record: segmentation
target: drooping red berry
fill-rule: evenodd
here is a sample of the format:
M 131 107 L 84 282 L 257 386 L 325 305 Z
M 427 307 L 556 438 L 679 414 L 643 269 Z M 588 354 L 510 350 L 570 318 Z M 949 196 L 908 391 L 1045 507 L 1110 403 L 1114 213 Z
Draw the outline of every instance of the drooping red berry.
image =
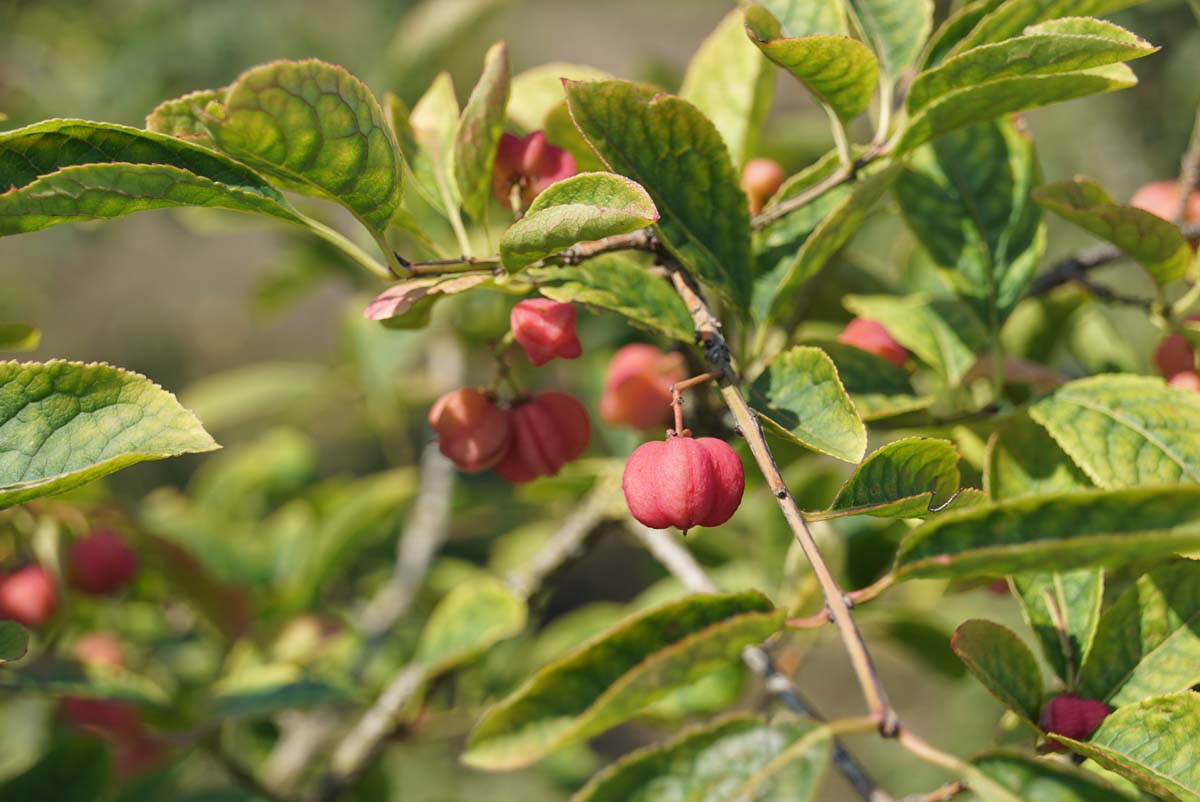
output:
M 875 321 L 863 318 L 853 318 L 837 338 L 839 342 L 856 347 L 874 354 L 902 368 L 907 361 L 908 353 L 906 349 L 894 340 L 883 325 Z
M 741 187 L 748 197 L 750 214 L 758 214 L 773 195 L 779 190 L 786 178 L 786 174 L 779 162 L 766 158 L 752 158 L 744 166 L 741 178 Z
M 583 453 L 590 439 L 590 423 L 584 407 L 572 396 L 556 391 L 535 393 L 531 398 L 514 405 L 510 411 L 512 438 L 509 450 L 495 468 L 496 473 L 508 482 L 523 483 L 538 477 L 556 475 L 563 465 L 575 459 Z
M 1085 740 L 1096 730 L 1111 711 L 1105 703 L 1068 694 L 1062 694 L 1052 698 L 1045 706 L 1040 717 L 1040 726 L 1046 733 L 1061 735 L 1074 740 Z
M 479 472 L 494 466 L 505 454 L 510 442 L 510 417 L 508 412 L 498 407 L 490 396 L 474 388 L 461 388 L 445 394 L 436 401 L 430 410 L 428 421 L 438 435 L 439 450 L 460 469 L 467 472 Z
M 663 353 L 652 345 L 637 343 L 624 346 L 615 353 L 608 367 L 599 406 L 599 412 L 602 419 L 611 424 L 628 426 L 645 431 L 665 426 L 672 419 L 670 386 L 686 378 L 683 356 L 678 353 Z
M 557 302 L 549 299 L 524 299 L 514 306 L 510 315 L 510 327 L 515 339 L 523 347 L 533 366 L 541 366 L 556 358 L 575 359 L 581 355 L 581 345 L 576 333 L 576 312 L 573 304 Z
M 568 152 L 549 144 L 543 131 L 536 131 L 522 138 L 506 133 L 502 134 L 498 145 L 493 174 L 493 190 L 499 201 L 507 207 L 513 186 L 519 186 L 522 205 L 526 207 L 545 189 L 552 184 L 576 174 L 577 169 L 574 157 Z
M 57 605 L 57 590 L 53 579 L 48 572 L 39 565 L 33 564 L 24 567 L 11 575 L 0 578 L 0 618 L 10 619 L 29 627 L 38 627 L 51 617 Z
M 110 595 L 128 583 L 137 572 L 138 562 L 136 554 L 122 538 L 110 530 L 98 530 L 72 544 L 69 557 L 69 575 L 72 586 L 84 593 L 99 596 Z
M 694 439 L 684 434 L 642 444 L 631 454 L 624 471 L 622 485 L 629 511 L 638 521 L 652 528 L 659 529 L 675 526 L 684 532 L 695 526 L 713 527 L 725 523 L 740 505 L 744 489 L 744 475 L 742 463 L 734 450 L 722 440 L 706 437 Z

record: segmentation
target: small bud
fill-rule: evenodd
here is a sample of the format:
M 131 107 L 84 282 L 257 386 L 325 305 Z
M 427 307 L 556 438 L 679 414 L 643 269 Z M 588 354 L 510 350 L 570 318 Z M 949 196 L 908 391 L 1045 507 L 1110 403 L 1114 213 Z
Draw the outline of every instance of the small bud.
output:
M 548 143 L 543 131 L 535 131 L 522 139 L 507 133 L 502 134 L 497 151 L 493 174 L 493 190 L 498 200 L 507 207 L 513 186 L 520 186 L 522 207 L 527 207 L 543 191 L 552 184 L 576 174 L 577 169 L 574 157 L 569 153 Z
M 1062 694 L 1052 698 L 1043 709 L 1040 720 L 1040 726 L 1046 733 L 1061 735 L 1074 740 L 1085 740 L 1096 730 L 1111 711 L 1109 707 L 1102 702 L 1067 694 Z
M 514 306 L 510 315 L 510 327 L 515 339 L 522 346 L 533 366 L 541 366 L 556 358 L 575 359 L 581 355 L 581 345 L 576 333 L 576 312 L 572 303 L 561 303 L 548 299 L 538 298 L 523 300 Z
M 514 483 L 523 483 L 538 477 L 556 475 L 563 465 L 575 459 L 583 453 L 590 439 L 590 423 L 584 407 L 572 396 L 560 392 L 548 391 L 535 394 L 530 398 L 513 406 L 510 412 L 512 432 L 511 444 L 507 453 L 495 467 L 496 473 L 505 480 Z
M 29 627 L 38 627 L 52 616 L 57 604 L 57 590 L 53 579 L 47 571 L 39 565 L 27 565 L 11 575 L 0 578 L 0 618 L 10 619 Z
M 741 180 L 741 186 L 748 198 L 751 215 L 758 214 L 770 199 L 779 189 L 787 177 L 781 165 L 773 160 L 765 158 L 755 158 L 748 161 L 743 169 Z
M 498 407 L 491 397 L 473 388 L 460 388 L 444 395 L 431 407 L 428 419 L 431 426 L 437 433 L 439 450 L 460 469 L 467 472 L 479 472 L 494 466 L 506 453 L 510 440 L 510 424 L 508 412 Z
M 611 424 L 629 426 L 642 431 L 659 429 L 668 424 L 672 417 L 670 386 L 686 378 L 683 356 L 678 353 L 664 353 L 649 344 L 636 343 L 624 346 L 615 353 L 609 364 L 599 405 L 599 412 L 602 419 Z
M 847 325 L 837 339 L 842 343 L 870 352 L 902 368 L 907 361 L 908 352 L 892 338 L 885 327 L 876 321 L 863 318 L 854 318 Z
M 675 526 L 685 533 L 694 526 L 714 527 L 727 522 L 740 505 L 744 489 L 744 474 L 741 461 L 734 450 L 722 440 L 706 437 L 696 439 L 685 435 L 669 437 L 666 441 L 651 441 L 640 446 L 629 456 L 622 479 L 622 486 L 629 511 L 638 521 L 649 527 L 657 529 Z
M 72 586 L 84 593 L 99 596 L 110 595 L 128 583 L 137 572 L 138 564 L 135 552 L 115 533 L 109 530 L 98 530 L 72 544 L 69 557 L 69 575 Z

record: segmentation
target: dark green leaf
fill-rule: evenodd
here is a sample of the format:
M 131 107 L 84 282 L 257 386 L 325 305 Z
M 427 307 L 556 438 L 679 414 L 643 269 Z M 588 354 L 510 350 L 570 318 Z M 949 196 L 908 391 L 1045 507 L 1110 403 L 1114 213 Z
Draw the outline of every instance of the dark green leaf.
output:
M 1025 572 L 1066 570 L 1091 565 L 1118 565 L 1134 557 L 1150 559 L 1200 547 L 1200 486 L 1143 487 L 1111 491 L 1083 491 L 1020 498 L 940 516 L 913 531 L 902 545 L 895 566 L 901 578 L 934 577 L 996 577 Z
M 879 59 L 881 71 L 893 81 L 901 74 L 903 70 L 915 61 L 931 31 L 934 6 L 932 0 L 851 0 L 867 37 Z
M 712 121 L 726 143 L 735 166 L 740 167 L 755 153 L 758 135 L 770 108 L 773 93 L 775 73 L 773 67 L 746 38 L 741 9 L 730 12 L 700 46 L 690 62 L 679 93 L 680 97 L 692 103 Z
M 1061 737 L 1056 738 L 1077 753 L 1133 782 L 1146 792 L 1169 802 L 1200 802 L 1200 763 L 1196 751 L 1200 738 L 1200 695 L 1190 691 L 1164 696 L 1154 697 L 1119 708 L 1108 717 L 1085 743 Z
M 953 635 L 950 645 L 966 666 L 992 694 L 1032 725 L 1036 726 L 1042 701 L 1043 688 L 1040 670 L 1033 654 L 1015 633 L 1003 626 L 986 620 L 969 620 L 960 625 Z
M 1078 177 L 1073 181 L 1062 181 L 1044 185 L 1033 192 L 1032 198 L 1046 208 L 1097 236 L 1114 244 L 1130 257 L 1141 264 L 1160 287 L 1169 284 L 1183 277 L 1193 254 L 1179 230 L 1174 224 L 1142 209 L 1116 204 L 1103 188 L 1090 179 Z
M 763 640 L 781 627 L 783 613 L 773 611 L 769 602 L 756 592 L 738 594 L 689 596 L 631 617 L 566 656 L 544 667 L 511 695 L 484 713 L 471 735 L 463 761 L 475 767 L 493 770 L 517 769 L 532 764 L 561 746 L 590 737 L 630 718 L 673 689 L 690 684 L 717 667 L 736 660 L 744 647 Z
M 41 339 L 41 332 L 32 326 L 26 324 L 12 323 L 0 323 L 0 350 L 24 351 L 36 349 Z
M 576 266 L 533 268 L 521 275 L 532 282 L 544 296 L 563 302 L 573 301 L 620 314 L 639 326 L 658 332 L 689 345 L 694 341 L 692 320 L 682 300 L 666 282 L 650 279 L 644 266 L 626 256 L 614 253 L 587 260 Z
M 1047 661 L 1058 676 L 1074 691 L 1074 681 L 1094 644 L 1103 600 L 1104 576 L 1100 569 L 1082 569 L 1068 572 L 1024 574 L 1012 577 L 1012 583 L 1026 620 L 1038 638 Z
M 218 447 L 193 414 L 179 406 L 174 396 L 141 375 L 105 365 L 57 361 L 46 363 L 0 362 L 0 508 L 70 489 L 141 461 L 212 450 Z
M 0 621 L 0 663 L 18 660 L 26 654 L 29 640 L 29 634 L 21 625 L 14 621 Z
M 867 457 L 842 486 L 829 509 L 809 516 L 813 518 L 827 518 L 858 514 L 902 518 L 925 517 L 932 510 L 946 503 L 959 487 L 958 454 L 952 443 L 946 440 L 915 437 L 895 441 L 880 448 Z
M 1160 567 L 1141 577 L 1100 619 L 1094 647 L 1081 672 L 1083 695 L 1119 706 L 1150 696 L 1185 690 L 1200 682 L 1200 562 L 1181 561 Z
M 515 635 L 524 628 L 527 615 L 526 602 L 501 581 L 482 574 L 468 582 L 461 584 L 444 597 L 430 614 L 419 640 L 414 660 L 428 667 L 429 674 L 435 675 L 475 658 L 499 642 Z
M 871 50 L 861 42 L 847 36 L 817 35 L 790 38 L 785 35 L 779 20 L 762 6 L 753 5 L 747 8 L 745 14 L 745 29 L 750 38 L 768 58 L 797 77 L 817 100 L 829 108 L 843 121 L 854 118 L 866 108 L 874 92 L 879 71 L 879 64 Z
M 941 23 L 931 36 L 920 63 L 925 69 L 939 64 L 954 48 L 985 16 L 996 8 L 1004 0 L 970 0 L 958 7 Z
M 973 758 L 972 763 L 983 775 L 998 785 L 998 789 L 972 782 L 972 789 L 980 798 L 981 802 L 1133 802 L 1132 798 L 1114 789 L 1095 774 L 1051 758 L 1041 758 L 1012 750 L 997 750 L 988 752 Z
M 339 201 L 377 235 L 388 226 L 402 199 L 402 155 L 380 107 L 369 88 L 343 68 L 316 60 L 274 62 L 249 69 L 232 84 L 222 102 L 207 106 L 205 121 L 215 144 L 227 153 L 280 180 L 286 188 Z
M 554 184 L 538 195 L 523 218 L 509 227 L 500 241 L 500 254 L 503 264 L 510 270 L 517 270 L 580 242 L 591 241 L 633 232 L 651 225 L 660 218 L 651 197 L 634 181 L 609 173 L 582 173 Z
M 831 741 L 828 731 L 808 721 L 783 717 L 772 721 L 750 714 L 735 714 L 688 730 L 668 742 L 634 751 L 606 768 L 571 798 L 571 802 L 657 802 L 666 799 L 730 802 L 747 799 L 764 802 L 807 802 L 815 797 L 828 763 Z
M 503 130 L 510 87 L 511 69 L 505 42 L 498 42 L 491 47 L 485 56 L 483 71 L 463 110 L 455 131 L 453 161 L 457 186 L 460 193 L 464 211 L 475 220 L 483 219 L 492 190 L 492 173 L 498 144 Z
M 1145 0 L 1010 0 L 1002 3 L 990 2 L 987 12 L 972 29 L 955 44 L 954 53 L 1018 36 L 1028 27 L 1038 23 L 1062 17 L 1090 17 L 1103 16 L 1130 6 L 1139 4 Z
M 825 351 L 835 363 L 840 377 L 860 416 L 865 421 L 879 420 L 928 408 L 933 401 L 931 397 L 918 395 L 906 370 L 876 355 L 858 348 L 835 341 L 811 342 Z
M 976 362 L 978 353 L 988 342 L 987 331 L 968 305 L 949 298 L 931 298 L 920 295 L 898 296 L 846 296 L 843 300 L 844 306 L 855 314 L 881 323 L 894 339 L 943 376 L 947 383 L 955 386 Z
M 750 390 L 751 403 L 767 425 L 767 430 L 806 447 L 851 463 L 858 463 L 866 450 L 866 430 L 840 380 L 834 363 L 822 350 L 811 346 L 796 346 L 778 356 L 756 380 Z
M 0 799 L 18 801 L 43 800 L 57 802 L 96 802 L 108 786 L 111 774 L 109 753 L 103 741 L 91 735 L 71 735 L 67 739 L 56 741 L 32 767 L 0 785 Z
M 200 144 L 211 146 L 212 140 L 203 121 L 204 108 L 211 102 L 220 102 L 228 90 L 228 86 L 213 90 L 199 90 L 162 102 L 146 117 L 145 126 L 146 130 L 184 139 Z
M 259 666 L 241 671 L 223 679 L 214 686 L 214 693 L 208 703 L 207 712 L 214 717 L 260 717 L 291 709 L 311 707 L 346 701 L 352 697 L 348 691 L 306 674 L 294 665 L 278 663 Z
M 937 264 L 943 268 L 953 289 L 971 303 L 979 319 L 999 327 L 1022 297 L 1043 252 L 1044 238 L 1040 210 L 1027 196 L 1041 178 L 1031 140 L 1008 121 L 975 126 L 951 133 L 914 154 L 912 165 L 901 173 L 893 188 L 905 222 Z
M 665 246 L 697 276 L 743 309 L 748 305 L 752 278 L 748 204 L 719 133 L 709 120 L 687 101 L 624 81 L 585 82 L 566 81 L 569 108 L 576 125 L 611 170 L 635 180 L 649 192 L 660 215 L 659 229 Z
M 985 457 L 984 476 L 985 487 L 993 500 L 1004 500 L 1022 496 L 1085 489 L 1093 486 L 1086 476 L 1071 460 L 1043 428 L 1023 412 L 1003 420 L 990 439 Z

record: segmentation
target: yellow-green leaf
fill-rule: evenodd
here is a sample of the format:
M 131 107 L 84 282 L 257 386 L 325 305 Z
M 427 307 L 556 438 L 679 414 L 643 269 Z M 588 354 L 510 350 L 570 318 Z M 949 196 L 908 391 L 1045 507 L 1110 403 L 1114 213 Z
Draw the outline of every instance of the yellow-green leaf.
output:
M 463 210 L 475 220 L 482 219 L 492 191 L 492 173 L 498 144 L 503 130 L 510 87 L 511 69 L 505 42 L 498 42 L 487 51 L 481 76 L 462 111 L 454 134 L 453 165 Z

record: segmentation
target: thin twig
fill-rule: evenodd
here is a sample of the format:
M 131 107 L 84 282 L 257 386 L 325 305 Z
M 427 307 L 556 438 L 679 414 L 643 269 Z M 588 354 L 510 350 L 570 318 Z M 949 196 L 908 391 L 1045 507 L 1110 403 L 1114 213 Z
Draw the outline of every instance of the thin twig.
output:
M 650 250 L 653 245 L 653 231 L 649 227 L 631 233 L 579 243 L 534 263 L 530 267 L 540 267 L 556 265 L 574 265 L 591 258 L 607 253 L 625 250 Z M 500 256 L 476 257 L 465 255 L 457 257 L 425 261 L 405 262 L 406 278 L 422 276 L 433 276 L 477 270 L 483 268 L 502 269 Z
M 697 339 L 703 346 L 710 370 L 720 373 L 720 394 L 734 417 L 737 431 L 745 438 L 753 455 L 800 547 L 813 569 L 849 657 L 869 710 L 878 719 L 881 733 L 888 737 L 897 730 L 898 721 L 860 632 L 850 612 L 846 597 L 825 561 L 798 507 L 781 476 L 756 415 L 746 402 L 733 369 L 731 353 L 722 333 L 720 322 L 711 311 L 691 277 L 667 254 L 659 253 L 660 261 L 671 270 L 672 282 L 692 317 Z
M 628 526 L 634 535 L 658 561 L 690 591 L 705 593 L 714 592 L 717 588 L 703 568 L 677 538 L 667 531 L 652 529 L 631 520 Z M 751 646 L 743 650 L 742 657 L 748 668 L 761 679 L 765 688 L 793 713 L 817 720 L 822 718 L 788 677 L 778 672 L 769 654 L 763 648 Z M 865 802 L 891 802 L 891 796 L 877 787 L 866 771 L 836 738 L 833 743 L 833 760 L 839 770 Z
M 1182 157 L 1178 182 L 1178 194 L 1177 205 L 1172 219 L 1177 223 L 1183 222 L 1186 218 L 1186 214 L 1192 194 L 1200 182 L 1200 108 L 1198 108 L 1194 119 L 1193 126 L 1188 145 Z
M 836 187 L 854 180 L 860 170 L 887 153 L 887 147 L 874 145 L 851 163 L 844 163 L 826 178 L 796 195 L 787 198 L 766 208 L 751 220 L 752 229 L 759 230 L 768 226 L 791 213 L 805 207 Z

